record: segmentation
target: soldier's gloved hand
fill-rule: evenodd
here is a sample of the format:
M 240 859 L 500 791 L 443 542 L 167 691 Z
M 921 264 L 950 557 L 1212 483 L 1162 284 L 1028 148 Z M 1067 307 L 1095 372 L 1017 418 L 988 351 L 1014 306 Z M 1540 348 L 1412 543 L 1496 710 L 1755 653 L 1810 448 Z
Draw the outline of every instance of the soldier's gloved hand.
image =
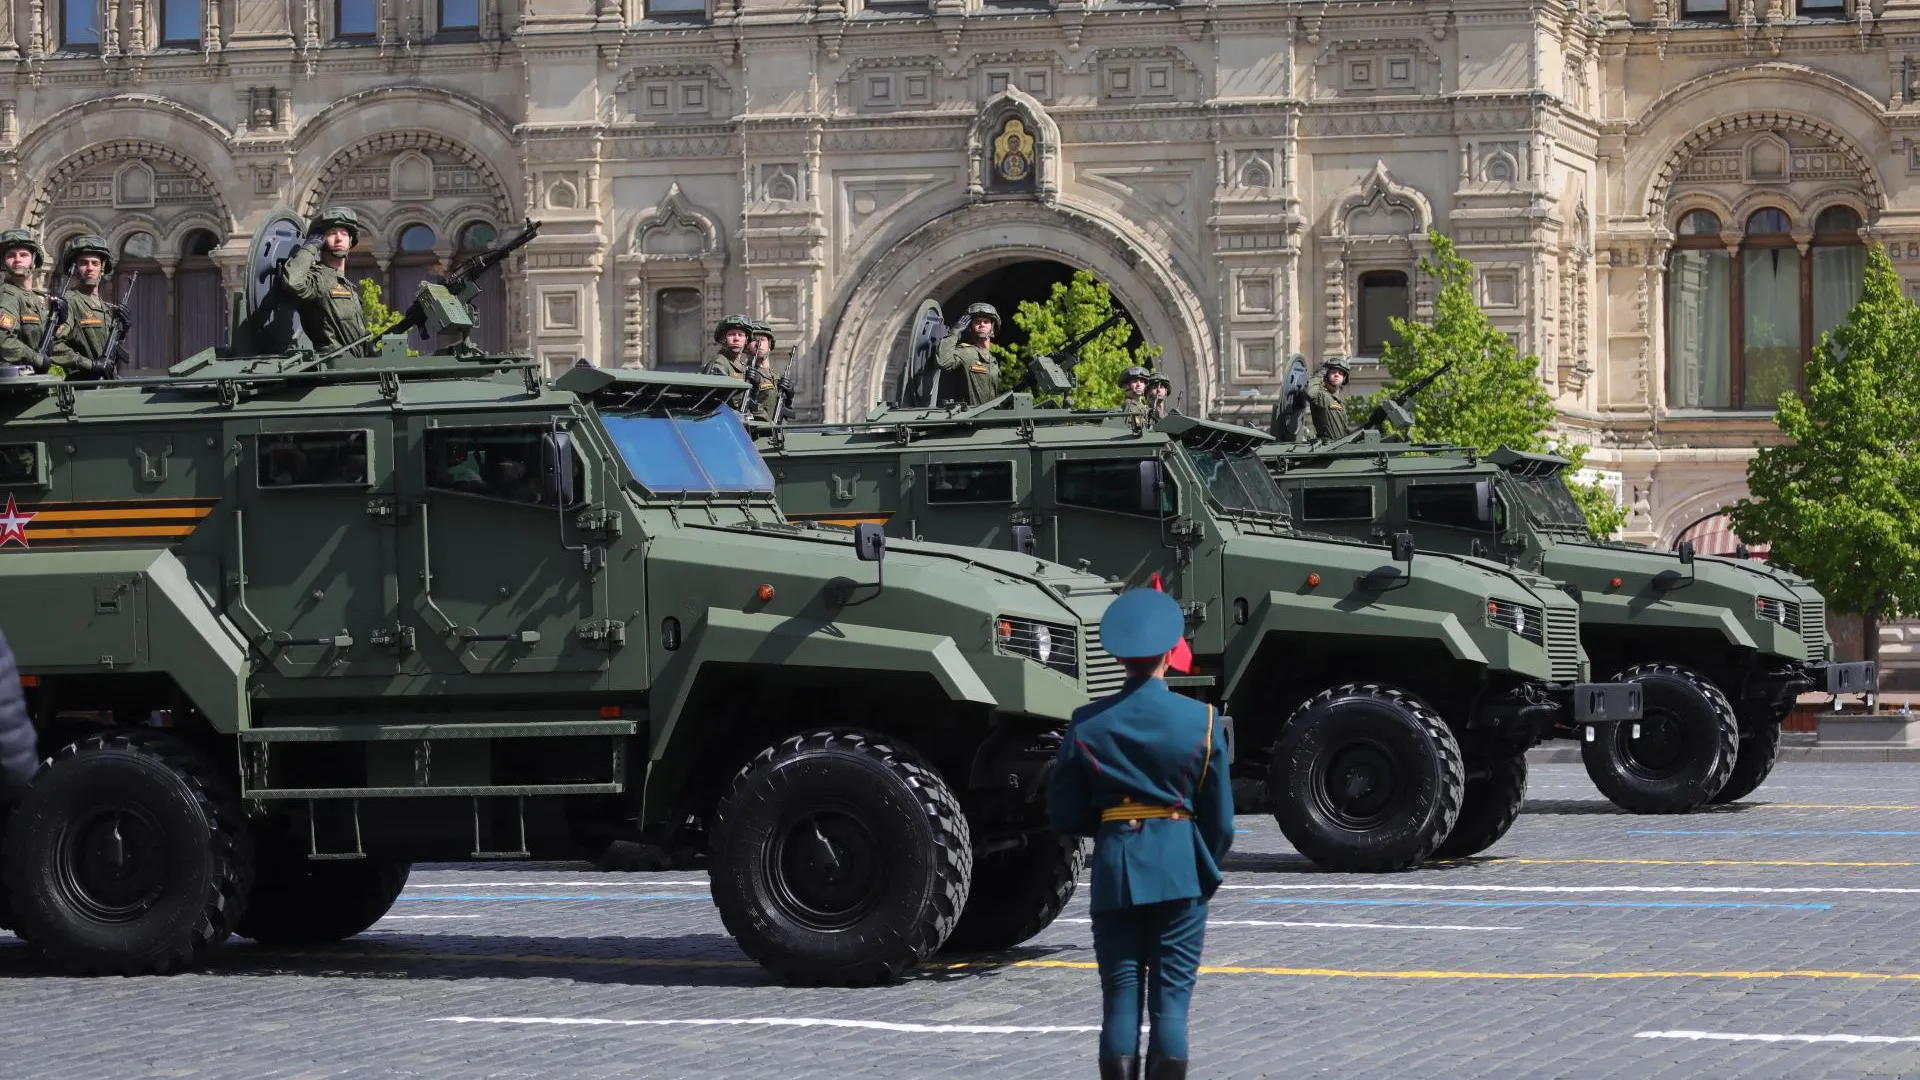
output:
M 96 377 L 102 379 L 114 379 L 117 374 L 117 360 L 110 357 L 100 357 L 91 361 L 91 373 Z
M 781 397 L 790 405 L 794 399 L 795 389 L 790 370 L 781 374 L 776 384 L 777 389 Z
M 317 251 L 324 245 L 324 236 L 317 234 L 308 234 L 299 246 L 302 248 Z

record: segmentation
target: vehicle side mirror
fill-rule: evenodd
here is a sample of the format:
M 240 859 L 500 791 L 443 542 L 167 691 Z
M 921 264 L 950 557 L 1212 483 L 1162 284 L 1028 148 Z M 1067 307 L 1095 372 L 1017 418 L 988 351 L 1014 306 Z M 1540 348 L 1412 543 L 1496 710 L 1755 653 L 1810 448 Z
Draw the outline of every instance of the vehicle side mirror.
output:
M 1392 553 L 1394 561 L 1411 563 L 1417 549 L 1416 540 L 1413 534 L 1408 532 L 1403 532 L 1395 535 L 1392 545 Z
M 555 506 L 564 508 L 573 505 L 576 499 L 572 435 L 563 431 L 549 431 L 543 435 L 541 447 L 542 493 L 546 501 Z
M 1037 543 L 1032 526 L 1023 525 L 1015 525 L 1010 528 L 1011 545 L 1013 550 L 1028 555 L 1034 555 L 1037 550 Z
M 854 525 L 854 542 L 857 558 L 861 561 L 870 561 L 879 562 L 884 558 L 885 544 L 885 535 L 881 525 L 871 522 L 865 522 Z
M 1694 543 L 1689 540 L 1682 540 L 1677 547 L 1678 560 L 1683 566 L 1695 562 L 1696 550 Z
M 1495 493 L 1493 480 L 1485 479 L 1475 482 L 1476 510 L 1476 519 L 1482 523 L 1491 524 L 1495 521 Z
M 1158 514 L 1161 509 L 1161 491 L 1163 476 L 1161 463 L 1155 458 L 1139 461 L 1138 469 L 1139 507 L 1142 512 L 1150 514 Z

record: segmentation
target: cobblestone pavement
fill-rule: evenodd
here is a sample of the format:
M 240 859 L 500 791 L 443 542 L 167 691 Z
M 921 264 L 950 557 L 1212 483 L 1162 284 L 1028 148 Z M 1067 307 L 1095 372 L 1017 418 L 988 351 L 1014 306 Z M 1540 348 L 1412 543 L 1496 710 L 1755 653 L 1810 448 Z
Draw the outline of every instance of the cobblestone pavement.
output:
M 1193 1019 L 1194 1077 L 1920 1077 L 1920 765 L 1784 765 L 1754 799 L 1734 808 L 1675 818 L 1614 813 L 1575 765 L 1535 766 L 1527 814 L 1487 858 L 1386 877 L 1314 873 L 1291 852 L 1269 819 L 1243 819 L 1227 885 L 1215 902 Z M 341 947 L 299 953 L 230 945 L 207 971 L 169 978 L 80 980 L 47 975 L 27 948 L 0 935 L 0 1005 L 7 1022 L 4 1073 L 22 1077 L 296 1077 L 995 1078 L 1092 1076 L 1098 995 L 1084 901 L 1018 954 L 928 970 L 900 985 L 855 992 L 777 986 L 730 945 L 697 873 L 615 874 L 576 864 L 419 867 L 390 918 Z

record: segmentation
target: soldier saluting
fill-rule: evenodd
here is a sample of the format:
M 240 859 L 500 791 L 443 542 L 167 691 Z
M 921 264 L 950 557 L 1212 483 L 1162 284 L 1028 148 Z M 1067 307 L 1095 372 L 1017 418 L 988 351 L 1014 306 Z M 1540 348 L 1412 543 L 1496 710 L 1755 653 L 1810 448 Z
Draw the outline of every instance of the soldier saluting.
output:
M 360 230 L 357 216 L 351 209 L 335 207 L 326 209 L 310 223 L 306 242 L 296 249 L 278 269 L 279 285 L 295 298 L 301 325 L 316 350 L 325 351 L 353 344 L 355 355 L 372 356 L 378 348 L 367 336 L 358 290 L 346 278 L 347 255 L 357 242 Z
M 62 370 L 70 378 L 86 376 L 109 378 L 114 374 L 115 360 L 106 355 L 115 321 L 125 317 L 119 306 L 108 302 L 101 293 L 102 282 L 112 269 L 112 252 L 103 236 L 88 234 L 71 241 L 62 255 L 61 272 L 70 285 L 64 297 L 67 307 L 64 327 L 57 333 L 50 355 L 53 366 Z
M 989 349 L 1000 321 L 997 311 L 990 303 L 975 303 L 966 310 L 961 327 L 939 343 L 935 352 L 935 362 L 942 371 L 941 385 L 947 385 L 947 373 L 957 373 L 965 379 L 967 405 L 979 405 L 997 395 L 1000 375 L 997 361 Z
M 41 345 L 49 326 L 50 310 L 47 296 L 30 288 L 31 275 L 44 264 L 44 253 L 33 231 L 28 229 L 10 229 L 0 233 L 0 263 L 4 268 L 4 280 L 0 280 L 0 363 L 26 367 L 38 373 L 64 378 L 64 372 L 51 369 L 41 355 Z
M 1048 793 L 1051 825 L 1062 835 L 1095 836 L 1090 909 L 1104 1005 L 1098 1064 L 1102 1080 L 1137 1080 L 1143 983 L 1152 1025 L 1145 1080 L 1185 1080 L 1188 1062 L 1187 1015 L 1202 950 L 1208 902 L 1222 880 L 1220 865 L 1231 847 L 1234 822 L 1225 737 L 1212 706 L 1174 693 L 1163 680 L 1171 653 L 1182 640 L 1186 624 L 1179 603 L 1158 589 L 1132 589 L 1115 600 L 1101 620 L 1101 642 L 1127 669 L 1122 690 L 1076 710 L 1055 762 Z
M 1351 431 L 1351 423 L 1340 394 L 1351 373 L 1347 361 L 1339 357 L 1332 357 L 1323 362 L 1321 382 L 1308 392 L 1308 403 L 1316 438 L 1323 440 L 1333 440 L 1345 437 Z

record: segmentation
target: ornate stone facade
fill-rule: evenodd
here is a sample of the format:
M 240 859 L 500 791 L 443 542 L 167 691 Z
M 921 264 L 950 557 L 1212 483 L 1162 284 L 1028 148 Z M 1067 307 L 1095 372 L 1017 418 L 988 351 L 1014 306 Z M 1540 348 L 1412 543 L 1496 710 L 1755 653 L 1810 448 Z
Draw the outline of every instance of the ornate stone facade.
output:
M 546 225 L 497 290 L 499 341 L 551 362 L 651 365 L 688 361 L 719 314 L 740 309 L 769 322 L 799 368 L 803 414 L 844 419 L 888 396 L 909 314 L 924 295 L 949 295 L 985 272 L 1035 258 L 1094 268 L 1157 344 L 1185 407 L 1262 420 L 1288 354 L 1375 356 L 1391 315 L 1429 313 L 1433 296 L 1418 268 L 1429 226 L 1448 232 L 1479 268 L 1480 302 L 1522 349 L 1538 354 L 1568 430 L 1630 510 L 1629 537 L 1665 544 L 1742 493 L 1744 461 L 1773 434 L 1763 396 L 1786 381 L 1835 303 L 1836 244 L 1879 237 L 1920 282 L 1920 69 L 1920 0 L 1660 0 L 1339 3 L 1026 0 L 313 0 L 31 0 L 0 31 L 0 224 L 106 234 L 153 270 L 142 309 L 178 317 L 236 273 L 251 230 L 273 207 L 348 203 L 370 224 L 359 266 L 402 292 L 427 269 L 530 215 Z M 1801 327 L 1754 321 L 1763 306 L 1776 315 L 1798 281 Z M 215 330 L 206 328 L 156 345 L 170 359 Z M 1715 222 L 1710 244 L 1680 226 L 1696 210 Z

